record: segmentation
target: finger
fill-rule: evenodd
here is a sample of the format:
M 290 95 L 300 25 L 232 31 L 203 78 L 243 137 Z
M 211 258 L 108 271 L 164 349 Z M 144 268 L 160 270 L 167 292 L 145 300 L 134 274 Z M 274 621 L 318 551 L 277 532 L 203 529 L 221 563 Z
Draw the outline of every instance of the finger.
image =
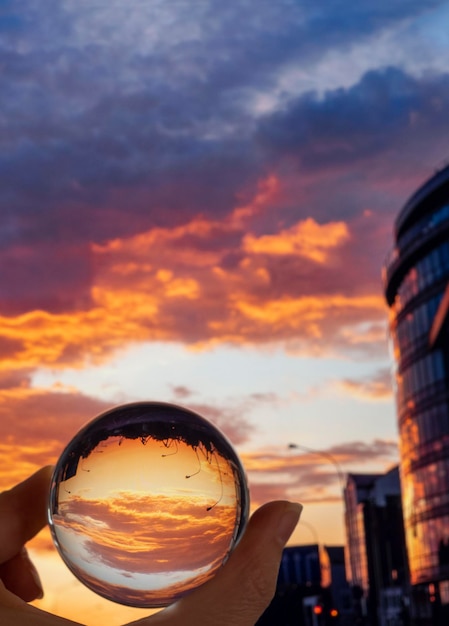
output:
M 274 594 L 283 549 L 298 521 L 302 509 L 301 505 L 282 501 L 269 503 L 263 506 L 253 515 L 241 540 L 224 567 L 208 582 L 170 607 L 152 617 L 132 623 L 136 625 L 161 626 L 230 626 L 253 626 L 270 602 Z
M 4 563 L 19 554 L 24 544 L 42 529 L 47 520 L 47 499 L 52 469 L 50 466 L 41 469 L 29 478 L 13 488 L 0 494 L 0 563 Z
M 29 602 L 43 597 L 43 589 L 37 571 L 30 559 L 26 549 L 24 547 L 20 553 L 8 561 L 0 565 L 0 580 L 2 580 L 6 589 L 13 593 L 25 601 Z

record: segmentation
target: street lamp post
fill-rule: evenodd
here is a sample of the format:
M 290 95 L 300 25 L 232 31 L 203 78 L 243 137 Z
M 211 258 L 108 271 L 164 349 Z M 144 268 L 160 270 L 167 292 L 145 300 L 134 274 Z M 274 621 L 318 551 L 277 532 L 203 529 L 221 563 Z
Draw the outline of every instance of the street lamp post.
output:
M 334 456 L 329 453 L 325 451 L 318 450 L 302 445 L 294 443 L 289 443 L 288 446 L 289 449 L 297 449 L 302 450 L 309 453 L 316 454 L 321 456 L 334 465 L 339 481 L 341 490 L 343 491 L 345 482 L 344 478 L 344 474 L 340 465 Z

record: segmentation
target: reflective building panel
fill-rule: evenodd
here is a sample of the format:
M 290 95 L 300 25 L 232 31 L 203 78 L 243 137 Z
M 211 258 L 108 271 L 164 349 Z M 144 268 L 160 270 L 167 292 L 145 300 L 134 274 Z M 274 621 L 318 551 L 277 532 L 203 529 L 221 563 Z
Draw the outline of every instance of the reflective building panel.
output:
M 368 623 L 372 626 L 400 625 L 399 617 L 405 606 L 402 601 L 407 593 L 409 582 L 404 533 L 399 469 L 396 465 L 384 474 L 348 474 L 346 486 L 344 490 L 345 506 L 347 575 L 352 589 L 354 599 L 358 598 L 359 602 L 355 604 L 355 611 L 364 624 Z
M 449 167 L 445 167 L 424 184 L 405 205 L 397 219 L 395 229 L 395 246 L 383 268 L 385 294 L 390 311 L 390 332 L 395 364 L 396 401 L 400 440 L 402 496 L 405 529 L 411 580 L 412 585 L 439 585 L 442 590 L 449 579 L 449 350 L 447 314 L 443 298 L 449 282 Z M 434 327 L 438 316 L 439 322 L 437 334 Z

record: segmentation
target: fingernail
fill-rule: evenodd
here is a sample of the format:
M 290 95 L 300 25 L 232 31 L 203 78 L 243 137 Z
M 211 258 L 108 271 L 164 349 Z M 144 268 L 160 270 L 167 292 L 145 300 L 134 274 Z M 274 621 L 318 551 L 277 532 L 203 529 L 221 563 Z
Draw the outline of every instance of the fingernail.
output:
M 277 532 L 278 539 L 285 545 L 296 527 L 300 517 L 303 508 L 301 504 L 297 503 L 288 503 L 284 512 L 280 520 Z

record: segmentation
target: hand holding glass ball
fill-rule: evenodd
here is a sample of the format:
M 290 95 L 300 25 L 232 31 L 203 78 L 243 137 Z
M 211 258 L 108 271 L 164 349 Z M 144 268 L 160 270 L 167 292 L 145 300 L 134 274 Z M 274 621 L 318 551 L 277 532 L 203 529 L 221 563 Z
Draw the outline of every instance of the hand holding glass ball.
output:
M 110 600 L 135 607 L 159 607 L 168 605 L 211 578 L 226 560 L 242 533 L 248 516 L 248 493 L 243 468 L 232 446 L 217 428 L 192 411 L 169 404 L 147 402 L 121 406 L 104 413 L 85 426 L 68 445 L 57 463 L 51 485 L 49 519 L 54 541 L 66 565 L 87 587 Z

